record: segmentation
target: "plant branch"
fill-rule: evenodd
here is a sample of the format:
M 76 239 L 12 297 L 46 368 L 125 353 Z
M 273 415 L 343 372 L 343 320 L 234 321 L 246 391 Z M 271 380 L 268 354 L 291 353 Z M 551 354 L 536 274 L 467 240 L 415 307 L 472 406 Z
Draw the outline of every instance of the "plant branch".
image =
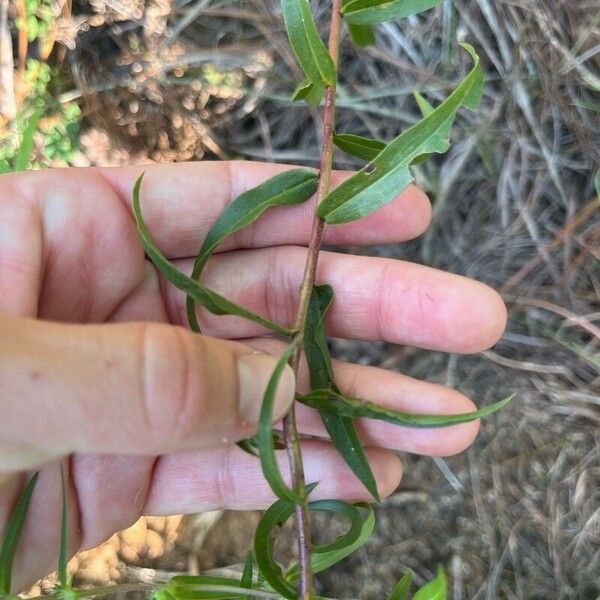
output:
M 323 220 L 315 216 L 312 228 L 303 278 L 299 294 L 299 305 L 294 328 L 297 336 L 302 334 L 305 326 L 310 297 L 315 281 L 318 258 L 325 224 Z M 323 136 L 317 195 L 317 206 L 328 193 L 330 188 L 332 167 L 335 108 L 335 85 L 326 88 L 324 97 Z M 310 525 L 306 503 L 295 507 L 295 515 L 298 537 L 298 542 L 300 577 L 300 600 L 309 600 L 312 592 L 312 576 L 310 558 Z M 290 411 L 284 421 L 284 438 L 289 460 L 294 490 L 305 497 L 305 479 L 294 405 Z M 332 0 L 332 12 L 329 35 L 328 50 L 337 70 L 339 59 L 341 15 L 341 0 Z M 297 375 L 303 347 L 299 344 L 290 362 L 293 369 Z

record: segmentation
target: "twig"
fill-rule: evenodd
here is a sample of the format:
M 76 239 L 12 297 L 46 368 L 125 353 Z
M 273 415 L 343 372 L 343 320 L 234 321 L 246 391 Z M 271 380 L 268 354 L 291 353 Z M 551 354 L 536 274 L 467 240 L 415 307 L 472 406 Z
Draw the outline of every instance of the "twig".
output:
M 313 223 L 303 278 L 299 294 L 299 305 L 294 328 L 297 336 L 301 335 L 305 326 L 310 296 L 315 282 L 317 262 L 325 224 L 322 219 L 315 217 Z M 335 84 L 325 89 L 323 121 L 323 138 L 320 165 L 320 174 L 317 192 L 317 206 L 328 193 L 331 181 L 335 108 Z M 300 579 L 299 599 L 310 600 L 312 589 L 312 576 L 310 560 L 310 525 L 307 506 L 297 504 L 295 512 L 298 540 Z M 294 406 L 284 420 L 284 437 L 289 460 L 293 486 L 296 492 L 304 497 L 305 480 Z M 339 61 L 340 28 L 341 20 L 341 0 L 333 0 L 328 47 L 329 53 L 336 67 Z M 293 370 L 297 374 L 303 348 L 299 344 L 290 362 Z

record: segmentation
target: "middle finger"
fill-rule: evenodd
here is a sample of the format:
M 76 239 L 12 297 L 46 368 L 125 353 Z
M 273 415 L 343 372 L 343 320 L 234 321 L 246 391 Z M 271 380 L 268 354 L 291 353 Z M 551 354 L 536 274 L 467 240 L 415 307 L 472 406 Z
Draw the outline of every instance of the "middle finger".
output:
M 493 345 L 503 332 L 506 320 L 506 309 L 500 296 L 488 286 L 467 278 L 412 263 L 391 259 L 322 252 L 319 260 L 316 282 L 330 284 L 335 292 L 335 298 L 327 319 L 327 331 L 330 336 L 361 340 L 378 340 L 447 352 L 464 353 L 481 351 Z M 292 323 L 297 309 L 298 295 L 306 258 L 306 249 L 294 245 L 274 248 L 237 251 L 214 256 L 206 267 L 202 280 L 205 285 L 254 312 L 285 325 Z M 199 319 L 207 334 L 215 337 L 245 338 L 266 333 L 260 326 L 237 317 L 209 315 L 199 308 Z M 185 296 L 169 285 L 164 287 L 167 308 L 173 322 L 185 324 Z M 188 274 L 191 270 L 191 260 L 176 261 L 177 267 Z

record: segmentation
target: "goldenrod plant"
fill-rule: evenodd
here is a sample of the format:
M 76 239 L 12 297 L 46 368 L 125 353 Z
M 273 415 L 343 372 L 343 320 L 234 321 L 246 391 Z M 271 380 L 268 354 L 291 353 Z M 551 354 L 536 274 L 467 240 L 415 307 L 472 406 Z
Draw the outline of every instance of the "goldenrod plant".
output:
M 406 427 L 443 427 L 477 419 L 499 410 L 511 400 L 511 396 L 475 412 L 452 415 L 430 415 L 410 414 L 383 408 L 363 399 L 344 396 L 337 384 L 328 347 L 324 321 L 335 294 L 330 285 L 316 285 L 316 270 L 324 228 L 363 218 L 392 200 L 412 181 L 411 165 L 448 150 L 450 130 L 459 109 L 476 110 L 483 90 L 483 76 L 476 50 L 466 43 L 460 46 L 472 62 L 471 70 L 444 101 L 434 107 L 418 92 L 414 97 L 423 119 L 388 142 L 349 134 L 335 135 L 335 112 L 340 43 L 345 30 L 359 48 L 374 42 L 373 26 L 384 21 L 406 17 L 434 7 L 441 0 L 332 0 L 328 47 L 323 43 L 317 30 L 308 0 L 282 0 L 282 12 L 291 47 L 305 75 L 294 93 L 294 98 L 321 108 L 324 126 L 319 170 L 291 169 L 240 195 L 221 213 L 202 243 L 190 277 L 180 271 L 158 250 L 143 220 L 143 175 L 135 183 L 132 205 L 140 240 L 150 260 L 169 282 L 187 294 L 187 314 L 191 329 L 201 334 L 196 314 L 196 304 L 216 315 L 235 315 L 258 323 L 288 341 L 264 393 L 257 435 L 238 444 L 255 457 L 278 500 L 266 510 L 255 531 L 254 542 L 240 578 L 200 575 L 179 575 L 157 586 L 128 584 L 114 587 L 112 591 L 143 590 L 158 600 L 251 599 L 325 600 L 314 593 L 313 576 L 344 559 L 366 542 L 375 528 L 375 512 L 369 503 L 350 504 L 336 499 L 311 501 L 310 493 L 319 483 L 305 480 L 294 406 L 283 420 L 283 431 L 275 431 L 272 422 L 274 397 L 285 365 L 289 363 L 296 374 L 303 354 L 310 373 L 310 392 L 296 395 L 296 402 L 317 410 L 333 444 L 376 503 L 379 499 L 376 482 L 355 426 L 356 417 L 382 420 Z M 205 265 L 222 240 L 254 222 L 263 212 L 274 206 L 290 206 L 305 202 L 316 195 L 315 212 L 295 322 L 279 324 L 238 305 L 198 282 Z M 0 553 L 0 594 L 9 595 L 12 559 L 27 506 L 36 478 L 26 487 L 10 521 Z M 440 566 L 434 579 L 413 593 L 410 573 L 405 573 L 393 590 L 389 590 L 388 600 L 440 600 L 446 597 L 446 578 Z M 346 520 L 348 527 L 343 536 L 323 544 L 312 543 L 309 518 L 314 511 L 325 511 Z M 58 585 L 55 595 L 64 598 L 84 598 L 106 593 L 112 589 L 73 590 L 67 577 L 66 564 L 67 515 L 64 509 Z M 286 558 L 274 556 L 274 543 L 278 528 L 291 518 L 295 520 L 299 561 L 282 568 Z M 364 166 L 337 187 L 330 188 L 334 146 L 365 162 Z M 284 448 L 288 452 L 290 479 L 282 475 L 275 455 Z

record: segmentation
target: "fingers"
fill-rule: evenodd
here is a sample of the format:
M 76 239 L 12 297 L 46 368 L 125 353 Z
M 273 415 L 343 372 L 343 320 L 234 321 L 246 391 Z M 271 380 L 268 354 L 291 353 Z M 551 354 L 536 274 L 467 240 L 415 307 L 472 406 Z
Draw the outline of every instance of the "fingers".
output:
M 207 162 L 170 165 L 157 165 L 143 168 L 146 173 L 141 192 L 141 202 L 144 218 L 154 239 L 163 252 L 170 257 L 187 257 L 196 255 L 200 243 L 225 206 L 240 194 L 292 166 L 240 161 Z M 395 242 L 415 238 L 427 228 L 432 213 L 428 197 L 415 186 L 410 186 L 392 202 L 373 214 L 357 222 L 326 228 L 325 243 L 338 244 L 369 244 Z M 223 243 L 221 250 L 287 244 L 307 244 L 314 213 L 314 202 L 310 201 L 298 206 L 271 209 L 253 225 Z M 143 169 L 128 167 L 102 170 L 102 176 L 106 178 L 129 207 L 132 186 Z M 333 186 L 337 185 L 351 173 L 334 173 Z
M 265 509 L 275 498 L 263 478 L 259 460 L 234 447 L 223 447 L 192 453 L 183 453 L 158 458 L 126 456 L 74 456 L 71 461 L 69 508 L 69 554 L 100 544 L 115 532 L 131 525 L 143 514 L 170 515 L 222 508 Z M 61 503 L 60 471 L 58 463 L 54 462 L 41 470 L 31 503 L 13 574 L 13 591 L 22 590 L 55 567 L 56 553 L 60 539 Z M 302 444 L 307 481 L 320 482 L 310 498 L 339 498 L 349 500 L 371 500 L 368 493 L 350 471 L 330 444 L 317 441 L 308 441 Z M 402 472 L 400 460 L 388 451 L 370 449 L 368 454 L 381 496 L 387 496 L 398 486 Z M 285 452 L 277 452 L 282 474 L 287 473 L 287 458 Z
M 0 317 L 0 415 L 0 472 L 27 469 L 53 458 L 76 452 L 91 453 L 157 454 L 228 444 L 254 433 L 264 391 L 277 358 L 253 351 L 241 344 L 198 336 L 177 327 L 154 324 L 135 324 L 104 326 L 68 326 L 38 321 Z M 286 412 L 293 398 L 295 383 L 291 368 L 285 367 L 276 395 L 274 413 L 279 418 Z
M 335 292 L 335 298 L 327 319 L 328 335 L 352 339 L 379 340 L 449 352 L 464 353 L 480 351 L 494 344 L 502 334 L 506 323 L 506 309 L 500 296 L 488 286 L 466 278 L 419 265 L 396 260 L 321 252 L 318 265 L 317 282 L 331 284 Z M 293 322 L 297 306 L 298 293 L 306 259 L 306 250 L 298 247 L 283 247 L 258 250 L 234 252 L 213 257 L 207 266 L 203 283 L 253 311 L 285 325 Z M 249 337 L 262 332 L 259 326 L 233 317 L 218 317 L 206 316 L 203 322 L 209 335 L 233 337 Z M 185 297 L 170 286 L 165 286 L 167 308 L 175 322 L 185 323 Z M 192 268 L 186 261 L 178 261 L 178 267 L 187 272 Z
M 18 316 L 33 317 L 37 314 L 38 300 L 41 283 L 42 259 L 42 235 L 41 218 L 37 207 L 25 201 L 17 195 L 11 194 L 9 201 L 2 202 L 0 197 L 0 312 Z
M 335 361 L 335 370 L 340 388 L 346 396 L 361 398 L 396 411 L 418 414 L 461 414 L 477 410 L 476 405 L 463 394 L 446 387 L 417 380 L 410 377 L 376 367 L 356 365 Z M 363 442 L 367 445 L 431 456 L 450 456 L 461 452 L 471 445 L 479 431 L 479 420 L 441 428 L 411 428 L 371 419 L 357 419 L 357 430 Z M 326 432 L 317 413 L 305 406 L 299 406 L 297 410 L 298 426 L 304 434 L 326 437 Z M 302 378 L 308 381 L 308 374 L 303 374 Z
M 471 400 L 459 392 L 443 386 L 418 380 L 411 377 L 381 368 L 355 364 L 334 360 L 333 365 L 338 386 L 344 395 L 363 399 L 384 407 L 403 412 L 421 414 L 456 414 L 474 412 L 478 408 Z M 371 419 L 356 419 L 357 431 L 365 444 L 393 450 L 433 456 L 451 456 L 464 450 L 474 441 L 479 429 L 479 421 L 439 428 L 411 428 Z M 296 409 L 298 426 L 302 434 L 327 438 L 326 432 L 317 411 L 299 404 Z M 246 342 L 251 345 L 267 352 L 276 354 L 282 351 L 282 343 L 272 339 L 256 338 Z M 300 364 L 297 385 L 300 393 L 306 393 L 310 390 L 308 369 L 304 359 Z
M 200 453 L 159 457 L 154 469 L 153 479 L 146 505 L 142 511 L 146 514 L 167 514 L 197 512 L 220 508 L 240 510 L 264 509 L 276 499 L 262 475 L 259 461 L 236 447 L 226 448 L 217 448 Z M 306 482 L 320 482 L 310 499 L 339 498 L 351 501 L 370 500 L 369 494 L 348 468 L 337 452 L 330 444 L 314 440 L 302 443 Z M 367 454 L 382 496 L 387 496 L 398 486 L 401 476 L 401 463 L 393 453 L 379 449 L 370 449 Z M 289 484 L 286 452 L 277 452 L 282 473 Z

